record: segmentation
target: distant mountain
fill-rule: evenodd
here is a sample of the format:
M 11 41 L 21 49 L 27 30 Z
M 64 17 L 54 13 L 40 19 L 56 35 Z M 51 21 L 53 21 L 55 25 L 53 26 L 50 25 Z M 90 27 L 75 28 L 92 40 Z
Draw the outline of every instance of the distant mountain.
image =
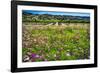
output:
M 28 12 L 24 11 L 21 13 L 24 15 L 31 15 L 33 14 Z

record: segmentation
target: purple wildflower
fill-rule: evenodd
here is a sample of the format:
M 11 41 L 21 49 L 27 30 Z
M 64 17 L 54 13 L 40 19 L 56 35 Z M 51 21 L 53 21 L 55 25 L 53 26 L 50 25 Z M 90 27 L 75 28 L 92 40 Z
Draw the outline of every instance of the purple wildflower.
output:
M 36 54 L 32 53 L 31 56 L 33 58 L 39 58 L 40 56 Z

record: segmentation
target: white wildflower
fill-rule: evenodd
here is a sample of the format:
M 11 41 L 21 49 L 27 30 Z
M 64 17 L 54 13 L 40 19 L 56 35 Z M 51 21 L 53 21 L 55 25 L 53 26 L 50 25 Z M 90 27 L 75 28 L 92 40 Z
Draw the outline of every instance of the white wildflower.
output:
M 70 53 L 66 53 L 66 56 L 71 56 Z

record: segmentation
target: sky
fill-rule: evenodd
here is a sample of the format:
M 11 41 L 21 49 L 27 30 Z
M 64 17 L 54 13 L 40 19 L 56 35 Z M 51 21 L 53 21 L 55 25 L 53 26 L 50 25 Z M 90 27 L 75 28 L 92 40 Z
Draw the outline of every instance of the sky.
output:
M 73 12 L 59 12 L 47 11 L 40 11 L 28 10 L 23 10 L 23 12 L 26 12 L 34 14 L 44 14 L 57 15 L 65 15 L 78 16 L 90 17 L 90 13 L 85 13 Z

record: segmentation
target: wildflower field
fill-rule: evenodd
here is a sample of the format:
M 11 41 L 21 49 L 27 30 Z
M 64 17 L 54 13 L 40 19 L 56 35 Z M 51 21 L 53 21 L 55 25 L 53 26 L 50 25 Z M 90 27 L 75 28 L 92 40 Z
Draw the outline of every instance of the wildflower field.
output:
M 55 25 L 59 23 L 55 23 L 54 25 L 48 25 L 53 23 L 51 23 L 43 25 L 43 23 L 27 22 L 23 22 L 22 27 L 22 57 L 23 58 L 22 61 L 25 62 L 31 62 L 48 61 L 55 61 L 68 60 L 72 60 L 89 59 L 90 57 L 90 32 L 89 34 L 90 30 L 90 24 L 88 23 L 72 23 L 68 24 L 66 23 L 62 23 L 62 25 Z

